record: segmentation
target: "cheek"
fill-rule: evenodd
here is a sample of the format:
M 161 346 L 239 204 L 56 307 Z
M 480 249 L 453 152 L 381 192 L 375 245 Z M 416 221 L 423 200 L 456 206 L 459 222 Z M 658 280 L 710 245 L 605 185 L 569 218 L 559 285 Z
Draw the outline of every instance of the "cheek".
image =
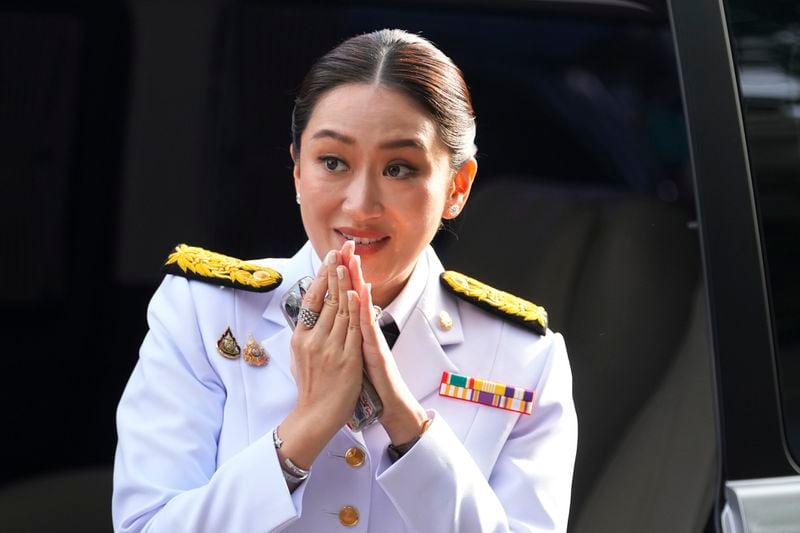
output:
M 425 189 L 408 200 L 403 218 L 406 223 L 414 227 L 415 234 L 412 237 L 423 240 L 425 245 L 429 241 L 438 229 L 441 219 L 441 214 L 444 203 L 444 197 L 441 191 L 430 187 Z

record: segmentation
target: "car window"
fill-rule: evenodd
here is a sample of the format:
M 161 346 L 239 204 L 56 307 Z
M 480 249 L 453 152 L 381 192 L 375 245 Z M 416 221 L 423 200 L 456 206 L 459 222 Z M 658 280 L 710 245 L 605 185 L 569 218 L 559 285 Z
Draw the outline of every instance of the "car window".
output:
M 729 21 L 741 91 L 744 122 L 763 242 L 763 251 L 770 298 L 779 388 L 787 446 L 796 463 L 800 462 L 800 278 L 797 274 L 800 270 L 800 13 L 795 2 L 760 2 L 745 0 L 728 0 Z

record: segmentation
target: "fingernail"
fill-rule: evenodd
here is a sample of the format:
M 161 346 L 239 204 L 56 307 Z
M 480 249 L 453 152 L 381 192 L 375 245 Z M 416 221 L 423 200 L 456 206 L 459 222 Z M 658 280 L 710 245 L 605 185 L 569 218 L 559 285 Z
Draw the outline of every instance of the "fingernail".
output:
M 336 260 L 336 252 L 332 250 L 327 253 L 325 260 L 325 263 L 330 266 L 331 265 L 335 264 Z
M 337 276 L 339 280 L 343 280 L 345 275 L 346 270 L 344 266 L 341 265 L 336 268 Z
M 352 303 L 354 301 L 356 293 L 352 290 L 348 290 L 347 293 L 347 295 L 348 301 Z

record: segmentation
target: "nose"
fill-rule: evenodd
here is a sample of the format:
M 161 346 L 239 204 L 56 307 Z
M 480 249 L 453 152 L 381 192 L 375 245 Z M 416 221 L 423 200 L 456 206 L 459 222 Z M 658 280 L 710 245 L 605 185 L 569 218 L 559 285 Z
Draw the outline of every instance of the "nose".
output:
M 379 180 L 371 176 L 368 172 L 364 171 L 359 173 L 349 182 L 343 202 L 342 208 L 345 213 L 354 220 L 368 220 L 380 216 L 383 210 L 382 193 Z

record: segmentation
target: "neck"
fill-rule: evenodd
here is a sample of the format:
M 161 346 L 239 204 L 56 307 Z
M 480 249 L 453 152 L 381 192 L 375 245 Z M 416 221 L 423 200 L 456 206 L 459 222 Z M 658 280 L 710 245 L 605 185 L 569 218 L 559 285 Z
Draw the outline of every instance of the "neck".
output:
M 415 263 L 405 272 L 403 272 L 397 276 L 386 281 L 380 285 L 373 283 L 372 290 L 372 296 L 373 304 L 377 305 L 384 309 L 393 302 L 406 286 L 417 263 Z M 368 282 L 371 280 L 365 280 Z
M 372 296 L 373 304 L 380 306 L 381 308 L 385 308 L 399 295 L 408 279 L 406 276 L 406 280 L 401 285 L 397 285 L 389 288 L 383 287 L 373 287 Z

